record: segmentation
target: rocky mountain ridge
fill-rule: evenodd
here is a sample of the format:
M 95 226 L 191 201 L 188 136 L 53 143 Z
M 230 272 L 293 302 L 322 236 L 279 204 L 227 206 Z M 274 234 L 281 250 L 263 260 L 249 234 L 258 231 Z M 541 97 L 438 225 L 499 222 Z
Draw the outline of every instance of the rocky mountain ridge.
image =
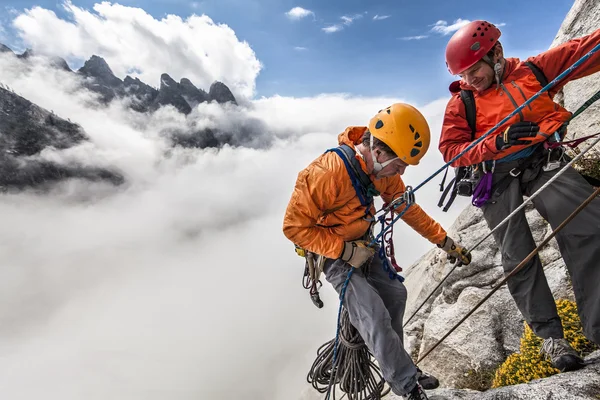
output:
M 152 112 L 163 106 L 170 105 L 186 115 L 190 113 L 194 107 L 201 103 L 214 101 L 220 104 L 230 103 L 238 104 L 230 89 L 222 82 L 216 81 L 211 85 L 208 92 L 198 88 L 187 78 L 182 78 L 179 83 L 174 80 L 166 72 L 161 75 L 159 88 L 157 89 L 138 79 L 128 75 L 122 80 L 115 76 L 107 62 L 101 57 L 93 54 L 78 71 L 73 71 L 65 60 L 59 57 L 46 57 L 50 66 L 74 73 L 84 78 L 84 87 L 98 94 L 101 102 L 107 104 L 116 98 L 127 98 L 131 100 L 130 107 L 134 110 L 140 112 Z M 16 54 L 7 46 L 0 44 L 0 53 L 11 53 L 25 62 L 37 53 L 30 49 L 21 54 Z

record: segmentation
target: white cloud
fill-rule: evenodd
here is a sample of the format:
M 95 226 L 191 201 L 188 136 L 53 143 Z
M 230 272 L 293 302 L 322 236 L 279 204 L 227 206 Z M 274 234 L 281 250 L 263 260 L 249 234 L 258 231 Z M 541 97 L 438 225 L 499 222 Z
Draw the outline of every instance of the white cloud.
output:
M 298 20 L 302 19 L 311 15 L 314 17 L 314 12 L 310 10 L 302 8 L 303 7 L 294 7 L 287 12 L 285 13 L 288 18 L 292 20 Z
M 249 44 L 238 39 L 234 31 L 226 25 L 214 23 L 207 15 L 194 15 L 186 19 L 173 15 L 168 15 L 158 21 L 142 9 L 104 2 L 94 5 L 94 12 L 78 7 L 68 1 L 63 4 L 69 15 L 69 19 L 61 19 L 52 11 L 37 6 L 15 17 L 14 24 L 24 42 L 38 51 L 60 56 L 67 59 L 87 59 L 94 54 L 104 57 L 117 77 L 124 78 L 130 70 L 140 71 L 132 75 L 151 85 L 158 85 L 161 73 L 168 72 L 176 80 L 187 77 L 198 86 L 206 89 L 216 80 L 222 81 L 229 86 L 236 95 L 251 97 L 255 90 L 255 80 L 262 66 Z
M 448 35 L 456 31 L 462 27 L 470 22 L 470 20 L 458 18 L 454 22 L 453 24 L 449 25 L 447 21 L 443 20 L 439 20 L 434 24 L 432 26 L 431 31 L 434 32 L 439 33 L 443 35 Z
M 326 33 L 334 33 L 342 30 L 344 26 L 337 24 L 333 25 L 330 25 L 323 28 L 321 29 Z
M 157 400 L 166 398 L 189 399 L 208 398 L 299 399 L 301 391 L 311 391 L 304 379 L 319 345 L 333 338 L 338 305 L 337 295 L 326 281 L 322 291 L 325 309 L 316 310 L 299 280 L 305 266 L 281 231 L 282 218 L 298 172 L 326 149 L 337 145 L 337 135 L 348 125 L 365 125 L 377 110 L 402 99 L 353 97 L 338 93 L 305 98 L 273 97 L 254 100 L 244 107 L 224 109 L 217 105 L 202 105 L 186 118 L 166 108 L 149 119 L 124 110 L 117 102 L 111 108 L 85 107 L 93 98 L 86 92 L 77 92 L 73 75 L 36 65 L 27 72 L 11 57 L 0 56 L 1 80 L 23 96 L 83 126 L 92 142 L 65 151 L 49 150 L 42 157 L 65 161 L 76 160 L 86 164 L 119 166 L 129 183 L 118 189 L 70 181 L 48 195 L 10 194 L 0 195 L 0 240 L 4 262 L 0 275 L 0 339 L 3 346 L 3 361 L 0 365 L 0 398 L 37 398 L 53 394 L 65 400 L 88 398 Z M 218 126 L 230 130 L 250 124 L 256 135 L 274 135 L 275 141 L 270 149 L 231 148 L 199 150 L 169 148 L 161 133 L 165 127 L 186 129 L 190 126 Z M 435 149 L 447 98 L 420 107 L 434 134 L 431 148 L 418 168 L 409 168 L 404 181 L 414 186 L 442 165 L 440 154 Z M 405 268 L 433 246 L 401 222 L 396 227 L 396 253 L 402 252 L 402 264 Z M 439 178 L 415 194 L 420 205 L 447 228 L 469 199 L 459 199 L 448 214 L 437 209 Z
M 294 50 L 299 51 L 304 51 L 308 50 L 308 48 L 300 46 L 296 46 L 295 48 L 294 46 Z
M 421 40 L 429 37 L 427 36 L 429 35 L 419 35 L 415 36 L 410 36 L 402 37 L 399 39 L 408 41 L 413 40 Z
M 373 18 L 373 20 L 377 21 L 380 20 L 384 20 L 391 17 L 390 15 L 375 15 Z
M 351 25 L 355 20 L 360 19 L 364 16 L 361 14 L 355 14 L 353 15 L 345 15 L 339 18 L 343 21 L 344 26 L 345 25 Z

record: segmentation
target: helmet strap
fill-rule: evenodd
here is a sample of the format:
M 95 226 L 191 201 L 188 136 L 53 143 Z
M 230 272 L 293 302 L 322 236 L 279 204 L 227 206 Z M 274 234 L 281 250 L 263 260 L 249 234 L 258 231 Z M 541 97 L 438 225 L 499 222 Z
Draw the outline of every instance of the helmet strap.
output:
M 397 157 L 393 158 L 382 163 L 378 162 L 376 158 L 375 152 L 373 146 L 373 136 L 371 133 L 370 142 L 370 148 L 373 164 L 373 174 L 377 174 L 392 162 L 399 158 Z
M 499 89 L 500 85 L 502 81 L 502 66 L 500 62 L 499 61 L 495 63 L 493 61 L 488 55 L 486 55 L 481 59 L 485 62 L 493 69 L 495 77 L 496 83 L 496 89 Z

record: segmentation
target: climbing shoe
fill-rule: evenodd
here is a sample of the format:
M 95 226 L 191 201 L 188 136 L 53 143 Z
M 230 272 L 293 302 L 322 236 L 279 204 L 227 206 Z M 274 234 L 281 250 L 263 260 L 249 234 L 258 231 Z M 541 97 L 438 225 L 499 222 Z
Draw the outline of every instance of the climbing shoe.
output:
M 582 368 L 585 364 L 583 360 L 575 350 L 570 345 L 566 339 L 562 338 L 559 339 L 549 338 L 543 341 L 540 353 L 544 354 L 547 360 L 549 358 L 553 366 L 563 372 L 573 371 Z
M 428 398 L 421 386 L 417 383 L 414 389 L 403 398 L 406 400 L 428 400 Z
M 417 379 L 420 386 L 425 390 L 431 390 L 435 389 L 439 387 L 439 380 L 435 377 L 431 375 L 424 373 L 421 369 L 417 368 Z

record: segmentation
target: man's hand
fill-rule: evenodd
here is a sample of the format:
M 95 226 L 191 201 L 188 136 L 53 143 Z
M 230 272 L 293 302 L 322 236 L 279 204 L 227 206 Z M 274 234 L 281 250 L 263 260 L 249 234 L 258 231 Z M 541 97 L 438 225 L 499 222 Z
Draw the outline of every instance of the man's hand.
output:
M 357 241 L 345 242 L 341 257 L 340 258 L 355 268 L 359 268 L 370 258 L 375 254 L 375 249 L 368 246 L 369 242 L 362 240 Z
M 438 247 L 443 249 L 448 255 L 448 258 L 453 264 L 457 259 L 460 260 L 463 265 L 468 265 L 472 259 L 471 254 L 467 252 L 465 248 L 459 244 L 456 244 L 453 239 L 447 236 L 442 243 L 437 245 Z
M 496 138 L 496 146 L 497 150 L 503 150 L 514 145 L 526 145 L 531 144 L 531 138 L 537 136 L 540 128 L 535 122 L 525 121 L 518 122 L 508 127 L 505 131 L 503 135 L 498 135 Z

